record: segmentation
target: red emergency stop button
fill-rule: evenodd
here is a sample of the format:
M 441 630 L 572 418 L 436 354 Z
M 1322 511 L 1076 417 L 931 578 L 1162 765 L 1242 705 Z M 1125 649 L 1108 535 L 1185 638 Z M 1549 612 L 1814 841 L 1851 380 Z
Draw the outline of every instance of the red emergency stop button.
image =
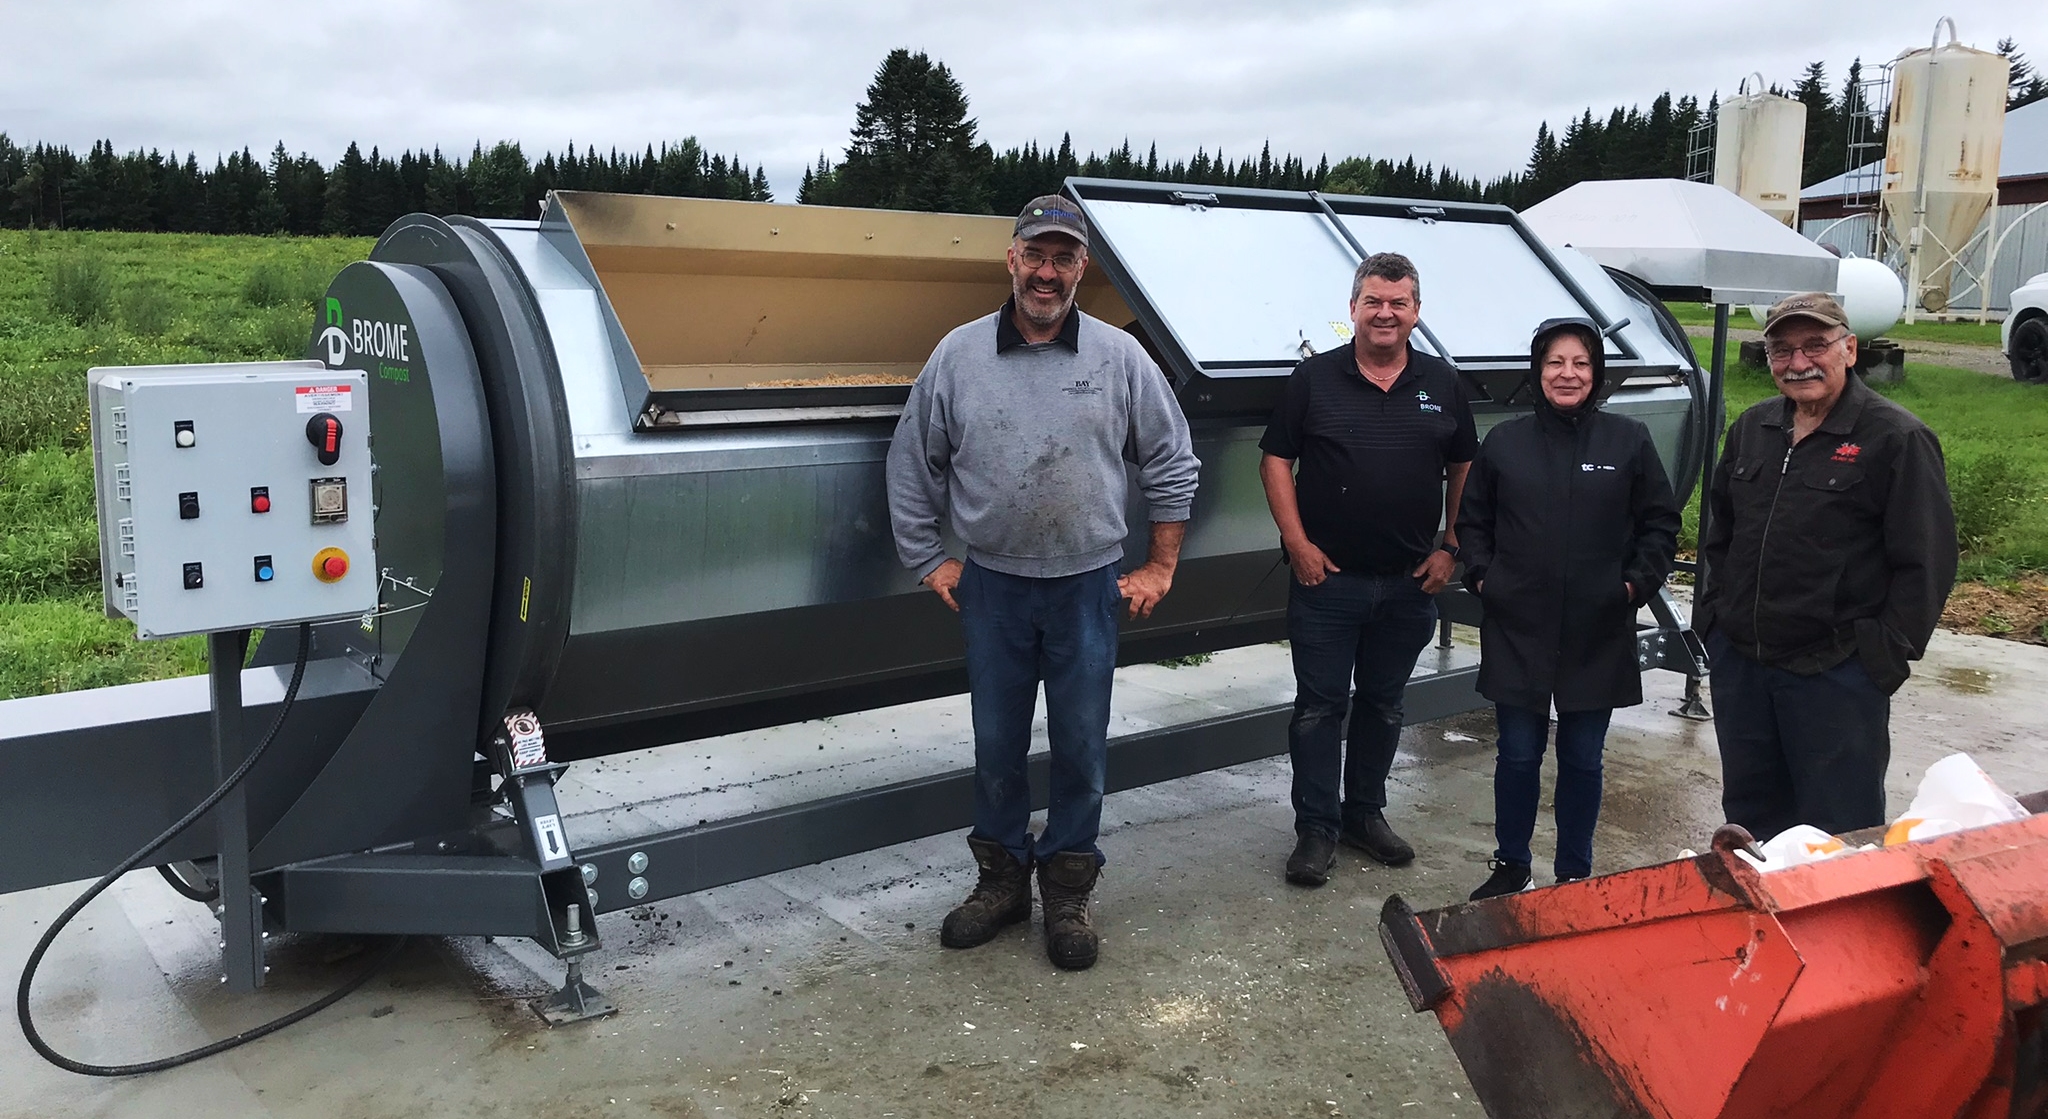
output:
M 313 573 L 318 580 L 325 583 L 333 583 L 345 577 L 349 569 L 348 555 L 339 548 L 324 548 L 314 556 L 313 563 Z
M 267 487 L 251 487 L 251 509 L 253 513 L 261 514 L 271 511 L 271 500 Z

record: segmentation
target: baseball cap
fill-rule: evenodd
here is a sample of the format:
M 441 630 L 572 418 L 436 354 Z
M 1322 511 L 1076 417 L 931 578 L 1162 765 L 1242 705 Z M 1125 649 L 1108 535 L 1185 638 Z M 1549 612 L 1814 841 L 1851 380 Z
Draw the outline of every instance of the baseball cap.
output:
M 1087 222 L 1073 202 L 1059 195 L 1046 195 L 1034 199 L 1025 206 L 1016 223 L 1014 237 L 1026 240 L 1047 233 L 1062 233 L 1075 238 L 1085 249 L 1090 244 Z
M 1845 311 L 1836 299 L 1824 292 L 1808 292 L 1793 295 L 1781 300 L 1768 310 L 1763 330 L 1767 336 L 1787 321 L 1797 318 L 1806 318 L 1830 327 L 1847 327 Z

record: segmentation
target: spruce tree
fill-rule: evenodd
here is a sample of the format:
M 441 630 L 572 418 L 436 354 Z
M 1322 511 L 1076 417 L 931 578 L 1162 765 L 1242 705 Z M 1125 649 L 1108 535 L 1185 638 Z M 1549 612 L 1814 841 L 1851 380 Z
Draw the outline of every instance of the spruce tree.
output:
M 825 203 L 893 209 L 988 212 L 988 183 L 994 159 L 987 145 L 976 142 L 977 122 L 968 116 L 968 98 L 948 68 L 923 53 L 900 48 L 886 56 L 858 107 L 845 159 L 828 182 L 814 175 L 811 192 Z

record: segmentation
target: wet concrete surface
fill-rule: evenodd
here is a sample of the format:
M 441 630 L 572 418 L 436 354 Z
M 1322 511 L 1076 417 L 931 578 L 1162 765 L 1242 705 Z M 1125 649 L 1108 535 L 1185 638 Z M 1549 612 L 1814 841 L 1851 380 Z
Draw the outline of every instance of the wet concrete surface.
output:
M 1105 945 L 1094 971 L 1063 974 L 1048 963 L 1035 925 L 965 953 L 939 948 L 936 927 L 973 880 L 958 834 L 915 842 L 601 917 L 605 948 L 588 959 L 588 977 L 623 1009 L 610 1019 L 550 1030 L 523 1001 L 548 989 L 550 962 L 525 942 L 418 941 L 366 987 L 316 1018 L 207 1062 L 151 1077 L 109 1082 L 66 1074 L 37 1060 L 12 1026 L 0 1031 L 0 1116 L 424 1117 L 429 1116 L 953 1116 L 988 1115 L 1475 1116 L 1481 1112 L 1433 1017 L 1411 1014 L 1376 939 L 1376 913 L 1393 891 L 1423 908 L 1457 901 L 1483 878 L 1490 848 L 1492 719 L 1479 711 L 1406 731 L 1389 816 L 1421 852 L 1413 866 L 1390 871 L 1346 849 L 1327 888 L 1290 888 L 1278 873 L 1292 840 L 1285 760 L 1253 763 L 1109 797 L 1097 915 Z M 38 1015 L 58 1047 L 89 1060 L 134 1060 L 224 1036 L 314 997 L 364 965 L 362 945 L 311 938 L 278 944 L 272 989 L 255 998 L 231 998 L 218 986 L 212 918 L 140 873 L 91 906 L 59 943 L 36 986 Z M 945 768 L 965 757 L 964 701 L 955 698 L 578 766 L 563 793 L 576 841 L 609 827 L 781 803 L 914 767 Z M 1943 633 L 1895 704 L 1891 807 L 1901 811 L 1929 762 L 1965 749 L 2011 792 L 2048 785 L 2048 649 Z M 1720 818 L 1712 726 L 1673 718 L 1680 678 L 1652 673 L 1645 705 L 1618 713 L 1610 736 L 1597 865 L 1604 872 L 1665 859 L 1704 842 Z M 1224 653 L 1200 668 L 1130 668 L 1121 675 L 1116 718 L 1124 730 L 1289 695 L 1285 649 L 1269 646 Z M 35 938 L 77 885 L 0 897 L 0 963 L 14 976 Z M 1552 839 L 1547 817 L 1537 833 L 1540 882 Z

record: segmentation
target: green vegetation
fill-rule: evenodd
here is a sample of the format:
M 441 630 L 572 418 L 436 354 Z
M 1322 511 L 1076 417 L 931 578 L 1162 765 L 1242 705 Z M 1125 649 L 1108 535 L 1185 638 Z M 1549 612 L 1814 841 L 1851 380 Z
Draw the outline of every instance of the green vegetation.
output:
M 1196 653 L 1166 659 L 1155 663 L 1161 667 L 1172 668 L 1197 667 L 1207 663 L 1213 658 L 1213 654 L 1207 653 Z
M 0 698 L 187 674 L 204 669 L 203 644 L 196 639 L 143 643 L 135 641 L 131 624 L 102 617 L 85 382 L 91 366 L 275 359 L 303 356 L 313 323 L 313 299 L 341 265 L 368 255 L 369 239 L 0 231 Z M 262 273 L 286 278 L 259 306 L 246 297 L 250 277 Z
M 2021 572 L 2048 570 L 2048 394 L 2042 388 L 1967 370 L 1909 363 L 1905 381 L 1878 390 L 1920 416 L 1940 437 L 1949 466 L 1951 489 L 1957 505 L 1960 537 L 1966 548 L 1961 577 L 1967 580 L 2008 579 Z M 1730 423 L 1746 408 L 1777 393 L 1767 371 L 1734 363 L 1732 356 L 1725 392 Z M 1687 507 L 1680 547 L 1691 551 L 1696 545 L 1697 493 Z M 1709 360 L 1710 339 L 1692 340 L 1703 364 Z
M 2000 324 L 1996 322 L 1978 324 L 1974 320 L 1965 322 L 1944 322 L 1924 321 L 1911 324 L 1897 323 L 1882 336 L 1895 341 L 1920 341 L 1959 345 L 1978 345 L 1996 348 L 2000 345 Z M 1681 324 L 1691 326 L 1711 326 L 1713 322 L 1713 306 L 1706 304 L 1680 302 L 1665 304 Z M 1745 307 L 1735 307 L 1731 309 L 1730 325 L 1732 329 L 1759 329 L 1760 325 Z

